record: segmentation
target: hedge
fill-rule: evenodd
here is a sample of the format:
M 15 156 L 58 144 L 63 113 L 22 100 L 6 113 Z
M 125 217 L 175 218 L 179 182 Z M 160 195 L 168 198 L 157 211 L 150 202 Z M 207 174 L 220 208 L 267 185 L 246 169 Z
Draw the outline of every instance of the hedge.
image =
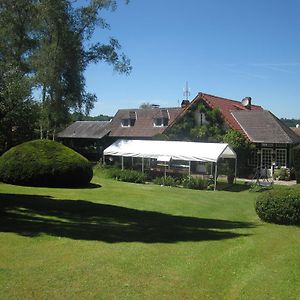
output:
M 92 167 L 88 160 L 73 150 L 57 142 L 46 140 L 35 140 L 33 141 L 27 142 L 14 147 L 9 150 L 0 157 L 0 181 L 7 183 L 13 184 L 33 186 L 45 186 L 50 187 L 54 186 L 65 187 L 83 186 L 90 182 L 93 175 Z
M 257 199 L 255 204 L 255 208 L 256 212 L 260 218 L 264 221 L 272 223 L 283 224 L 292 224 L 296 225 L 300 224 L 300 191 L 295 189 L 287 188 L 280 189 L 272 190 L 267 192 L 263 192 Z
M 300 181 L 300 145 L 299 145 L 295 147 L 294 146 L 293 153 L 294 161 L 295 173 L 296 181 L 299 185 Z

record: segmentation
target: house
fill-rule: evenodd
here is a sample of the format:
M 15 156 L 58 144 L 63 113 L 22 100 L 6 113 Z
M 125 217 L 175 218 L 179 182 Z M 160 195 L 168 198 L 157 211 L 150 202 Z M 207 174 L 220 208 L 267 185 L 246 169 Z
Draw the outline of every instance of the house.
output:
M 118 139 L 156 139 L 162 136 L 171 140 L 212 141 L 208 135 L 207 140 L 203 139 L 203 133 L 206 128 L 206 135 L 211 134 L 210 129 L 214 128 L 221 139 L 227 130 L 232 129 L 239 132 L 252 143 L 253 149 L 247 161 L 248 166 L 253 169 L 258 168 L 272 172 L 275 167 L 292 167 L 292 147 L 300 142 L 300 137 L 270 112 L 258 105 L 254 105 L 251 98 L 247 97 L 239 101 L 224 98 L 203 93 L 199 93 L 192 101 L 184 100 L 180 107 L 161 108 L 157 106 L 141 109 L 120 109 L 109 123 L 89 122 L 75 122 L 58 135 L 65 143 L 69 140 L 82 146 L 88 141 L 93 145 L 94 149 L 98 151 L 111 144 Z M 181 134 L 176 134 L 175 128 L 181 128 Z M 216 124 L 212 124 L 214 116 L 215 120 Z
M 181 107 L 161 108 L 157 105 L 149 108 L 137 109 L 119 109 L 111 121 L 77 121 L 70 125 L 56 136 L 65 144 L 88 158 L 92 160 L 98 160 L 102 157 L 102 153 L 104 149 L 115 141 L 120 138 L 133 139 L 152 139 L 156 136 L 163 133 L 182 111 Z
M 241 132 L 253 145 L 253 149 L 247 162 L 250 167 L 267 170 L 270 175 L 276 167 L 292 167 L 292 147 L 296 144 L 300 143 L 300 137 L 275 116 L 270 112 L 257 105 L 253 105 L 251 97 L 246 97 L 241 101 L 237 101 L 219 97 L 203 93 L 199 93 L 185 108 L 180 115 L 174 122 L 174 125 L 190 110 L 200 104 L 211 110 L 218 109 L 224 123 L 222 127 L 226 130 L 231 129 Z M 194 113 L 195 117 L 198 121 L 196 123 L 200 125 L 207 123 L 205 115 L 196 109 Z

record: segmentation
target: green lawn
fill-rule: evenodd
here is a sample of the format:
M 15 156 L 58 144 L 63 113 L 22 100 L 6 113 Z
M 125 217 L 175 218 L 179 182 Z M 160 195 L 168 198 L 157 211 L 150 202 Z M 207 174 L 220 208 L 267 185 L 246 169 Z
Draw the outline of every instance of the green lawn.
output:
M 85 189 L 57 189 L 24 187 L 0 184 L 0 299 L 296 299 L 300 300 L 300 228 L 295 226 L 282 226 L 264 223 L 259 220 L 254 211 L 254 200 L 257 194 L 240 188 L 238 192 L 220 191 L 198 191 L 149 185 L 141 185 L 118 182 L 103 178 L 98 173 L 93 180 L 93 185 Z

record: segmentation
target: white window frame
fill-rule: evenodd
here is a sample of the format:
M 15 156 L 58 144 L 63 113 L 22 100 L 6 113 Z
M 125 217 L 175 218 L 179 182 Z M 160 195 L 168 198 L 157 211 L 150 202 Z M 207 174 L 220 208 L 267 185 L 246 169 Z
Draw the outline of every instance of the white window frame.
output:
M 163 120 L 163 118 L 155 118 L 154 121 L 154 125 L 153 123 L 154 127 L 164 127 Z M 157 122 L 157 120 L 160 120 L 161 122 L 162 123 L 158 125 Z
M 121 122 L 121 126 L 124 127 L 131 127 L 130 123 L 130 119 L 122 119 Z M 124 123 L 125 120 L 127 123 L 127 125 L 125 124 Z

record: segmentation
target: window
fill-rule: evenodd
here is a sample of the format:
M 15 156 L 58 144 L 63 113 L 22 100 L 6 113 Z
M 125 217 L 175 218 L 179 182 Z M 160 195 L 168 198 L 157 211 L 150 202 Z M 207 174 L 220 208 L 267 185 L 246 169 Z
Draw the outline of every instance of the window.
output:
M 276 162 L 275 160 L 276 166 L 281 167 L 286 167 L 287 165 L 287 150 L 285 149 L 276 149 L 275 152 L 276 157 L 275 155 Z
M 270 148 L 262 148 L 262 157 L 261 159 L 262 165 L 261 167 L 263 168 L 270 169 L 272 165 L 272 158 L 273 150 Z
M 134 126 L 136 119 L 130 119 L 129 122 L 131 127 Z
M 207 124 L 209 124 L 209 123 L 206 118 L 205 115 L 205 113 L 198 111 L 196 111 L 194 117 L 195 115 L 195 120 L 197 125 L 200 126 Z
M 123 126 L 121 127 L 130 127 L 131 126 L 130 121 L 130 119 L 122 119 L 121 125 Z
M 161 127 L 168 126 L 168 118 L 155 118 L 154 123 L 154 127 Z
M 137 120 L 137 115 L 135 111 L 130 111 L 127 118 L 122 119 L 121 123 L 122 127 L 133 127 L 135 124 L 136 118 Z
M 156 118 L 155 121 L 154 125 L 156 126 L 154 127 L 162 127 L 163 125 L 162 118 Z
M 208 124 L 208 121 L 207 121 L 204 113 L 200 113 L 200 118 L 201 126 L 205 124 Z
M 248 162 L 249 166 L 256 167 L 257 167 L 258 163 L 258 155 L 257 150 L 253 150 L 253 152 L 252 150 L 248 159 Z

